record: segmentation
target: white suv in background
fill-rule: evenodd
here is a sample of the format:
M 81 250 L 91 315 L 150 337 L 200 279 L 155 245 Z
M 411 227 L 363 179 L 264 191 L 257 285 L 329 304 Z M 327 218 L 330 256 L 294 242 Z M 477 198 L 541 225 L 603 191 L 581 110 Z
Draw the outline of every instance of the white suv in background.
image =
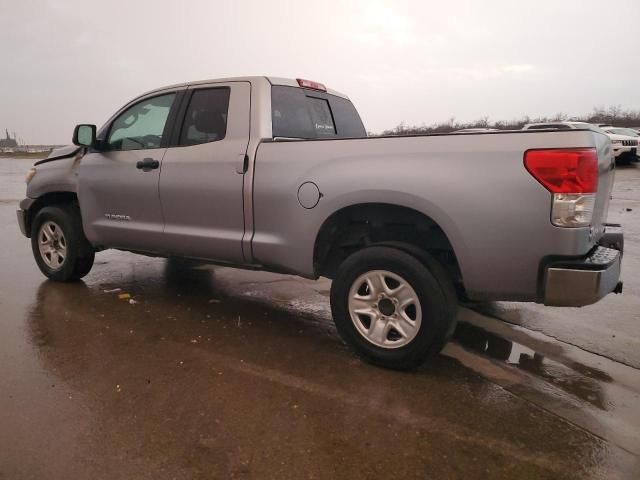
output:
M 616 159 L 620 158 L 623 160 L 627 159 L 628 163 L 632 161 L 639 162 L 638 151 L 638 147 L 640 136 L 635 130 L 627 128 L 610 126 L 606 126 L 601 128 L 610 136 L 614 152 Z
M 562 122 L 531 123 L 524 126 L 522 130 L 533 130 L 556 129 L 560 130 L 575 129 L 586 129 L 605 134 L 610 138 L 616 163 L 620 165 L 627 165 L 634 161 L 638 161 L 638 137 L 630 135 L 634 130 L 609 126 L 601 127 L 585 122 L 560 121 Z M 624 135 L 611 130 L 625 130 Z

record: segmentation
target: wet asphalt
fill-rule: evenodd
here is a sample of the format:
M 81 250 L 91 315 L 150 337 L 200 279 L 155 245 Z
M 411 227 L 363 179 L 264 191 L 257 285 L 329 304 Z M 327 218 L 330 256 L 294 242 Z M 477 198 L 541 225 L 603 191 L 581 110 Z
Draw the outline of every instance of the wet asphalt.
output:
M 625 226 L 624 293 L 582 309 L 552 309 L 530 304 L 498 303 L 462 307 L 455 338 L 436 359 L 416 372 L 405 373 L 382 370 L 359 361 L 338 338 L 329 314 L 329 282 L 143 257 L 116 251 L 98 253 L 95 267 L 83 282 L 62 285 L 46 281 L 34 265 L 28 241 L 20 235 L 14 218 L 17 203 L 24 193 L 23 175 L 33 161 L 0 159 L 0 459 L 0 479 L 34 479 L 351 478 L 484 478 L 489 479 L 640 478 L 640 166 L 619 169 L 609 218 Z

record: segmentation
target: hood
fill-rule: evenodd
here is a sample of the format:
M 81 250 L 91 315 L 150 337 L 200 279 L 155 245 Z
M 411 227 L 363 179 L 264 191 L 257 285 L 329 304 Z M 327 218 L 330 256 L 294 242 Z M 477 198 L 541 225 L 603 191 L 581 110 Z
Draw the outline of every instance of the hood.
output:
M 61 147 L 53 149 L 50 153 L 46 158 L 35 163 L 36 166 L 40 164 L 46 163 L 52 161 L 72 157 L 79 153 L 84 147 L 80 147 L 75 145 L 69 145 L 67 146 Z
M 607 132 L 607 137 L 608 135 L 611 140 L 631 140 L 638 141 L 638 137 L 616 134 Z

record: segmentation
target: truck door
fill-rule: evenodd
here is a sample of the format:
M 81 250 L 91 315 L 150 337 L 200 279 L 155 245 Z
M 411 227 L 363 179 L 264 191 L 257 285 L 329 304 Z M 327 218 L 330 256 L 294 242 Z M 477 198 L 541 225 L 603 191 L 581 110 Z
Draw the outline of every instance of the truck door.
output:
M 78 196 L 81 209 L 85 234 L 92 243 L 103 246 L 150 252 L 162 252 L 162 233 L 164 225 L 159 196 L 159 174 L 171 127 L 170 114 L 175 114 L 179 92 L 173 91 L 148 96 L 128 106 L 109 123 L 97 149 L 93 149 L 82 158 L 79 168 Z
M 243 263 L 242 240 L 244 229 L 243 198 L 244 160 L 249 140 L 250 116 L 250 84 L 246 82 L 227 82 L 194 86 L 188 90 L 177 118 L 171 144 L 164 157 L 160 179 L 160 199 L 165 222 L 164 242 L 169 252 L 185 256 L 238 263 Z

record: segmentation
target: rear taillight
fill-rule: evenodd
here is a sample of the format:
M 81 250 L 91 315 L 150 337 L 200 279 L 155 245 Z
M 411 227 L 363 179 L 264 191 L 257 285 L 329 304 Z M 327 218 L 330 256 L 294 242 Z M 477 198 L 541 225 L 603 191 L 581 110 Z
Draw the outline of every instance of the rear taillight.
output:
M 525 153 L 524 163 L 526 168 L 537 181 L 553 194 L 551 218 L 553 224 L 562 227 L 585 227 L 591 224 L 598 182 L 598 161 L 596 149 L 591 148 L 579 149 L 550 149 L 530 150 Z

